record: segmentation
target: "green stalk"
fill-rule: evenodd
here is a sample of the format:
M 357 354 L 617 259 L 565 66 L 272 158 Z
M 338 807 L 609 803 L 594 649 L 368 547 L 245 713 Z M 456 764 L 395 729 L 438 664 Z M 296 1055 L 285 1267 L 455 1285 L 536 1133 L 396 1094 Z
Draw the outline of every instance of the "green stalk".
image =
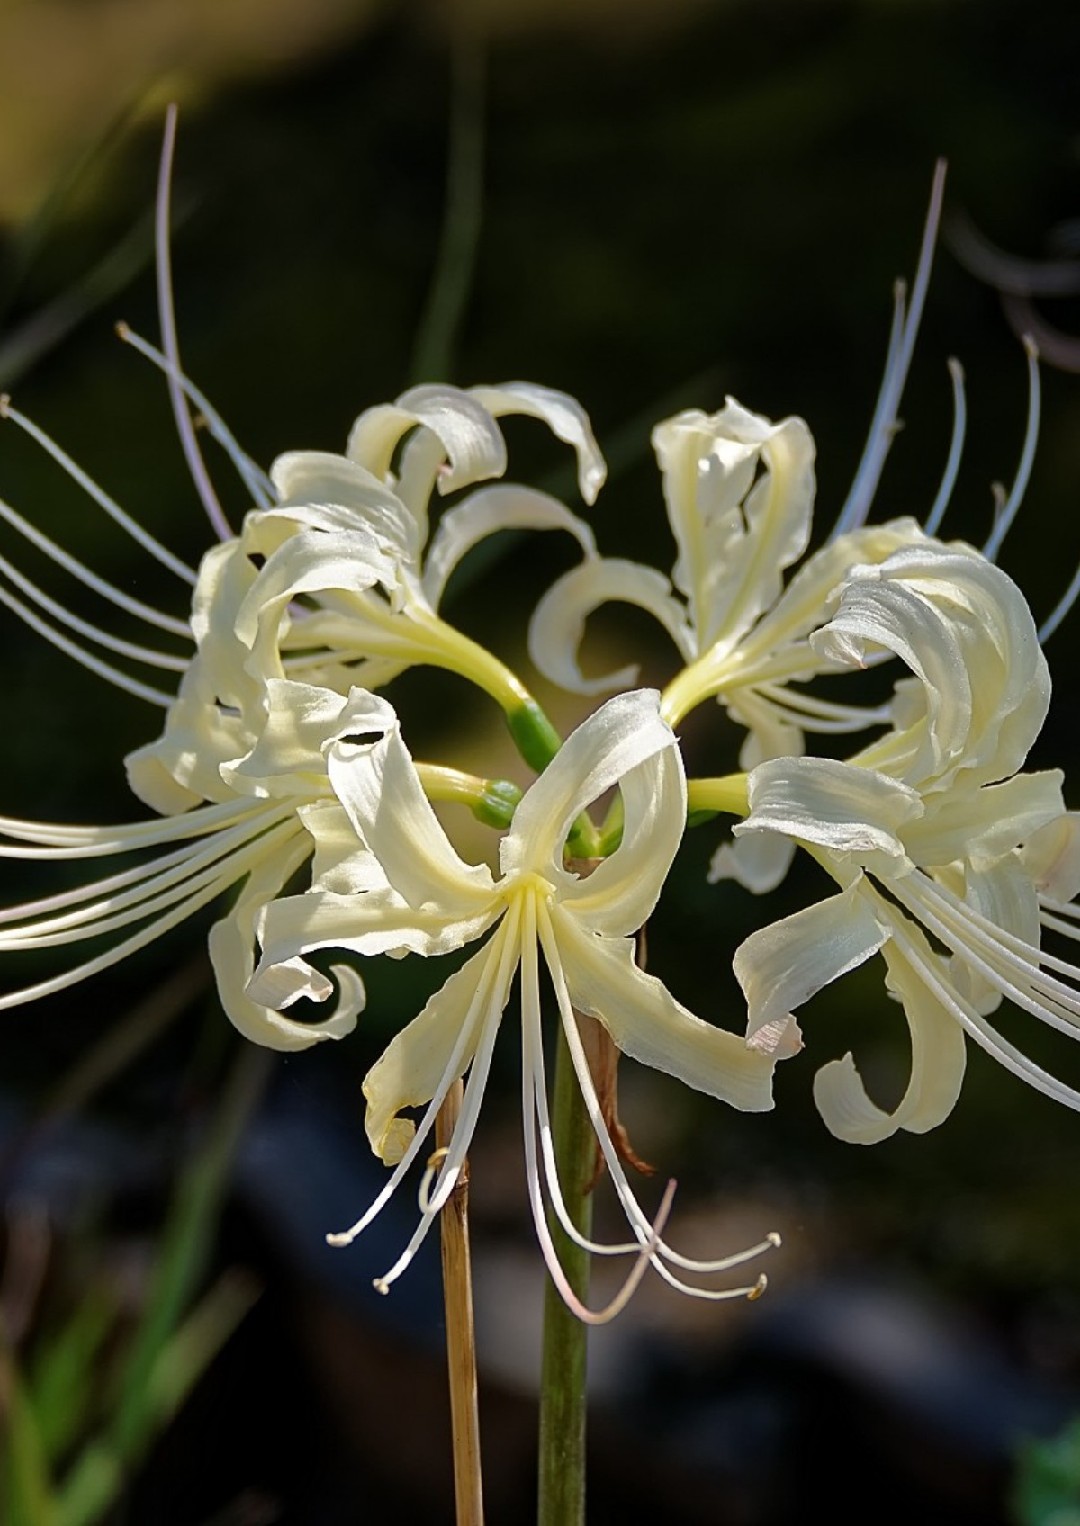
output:
M 545 1295 L 539 1429 L 538 1526 L 583 1526 L 585 1515 L 585 1478 L 587 1327 L 570 1312 L 549 1279 Z M 592 1217 L 591 1184 L 595 1169 L 595 1140 L 561 1024 L 558 1030 L 552 1117 L 554 1151 L 567 1209 L 574 1226 L 586 1236 L 590 1234 Z M 585 1303 L 589 1292 L 590 1255 L 567 1237 L 553 1213 L 548 1217 L 556 1252 L 576 1296 Z

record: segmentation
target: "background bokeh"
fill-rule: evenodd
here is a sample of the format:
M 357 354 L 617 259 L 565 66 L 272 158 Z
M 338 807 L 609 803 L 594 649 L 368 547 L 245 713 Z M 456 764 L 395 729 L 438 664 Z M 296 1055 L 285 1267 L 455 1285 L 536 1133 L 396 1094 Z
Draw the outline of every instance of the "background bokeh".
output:
M 173 271 L 184 363 L 258 461 L 292 448 L 340 449 L 354 415 L 412 383 L 446 206 L 448 125 L 455 64 L 484 90 L 484 188 L 476 269 L 449 366 L 453 382 L 535 379 L 581 398 L 613 465 L 592 519 L 602 549 L 669 568 L 673 557 L 648 438 L 653 422 L 682 406 L 719 407 L 728 393 L 765 415 L 802 414 L 818 440 L 819 537 L 844 498 L 874 405 L 896 276 L 912 273 L 935 157 L 949 157 L 948 202 L 1000 246 L 1033 259 L 1080 246 L 1080 14 L 1042 0 L 806 0 L 775 3 L 428 4 L 30 0 L 0 8 L 0 385 L 139 519 L 194 563 L 210 534 L 184 468 L 160 378 L 111 333 L 117 318 L 156 338 L 150 223 L 164 102 L 180 100 Z M 1018 1521 L 1016 1460 L 1023 1437 L 1054 1434 L 1080 1405 L 1080 1122 L 974 1053 L 959 1108 L 934 1134 L 855 1150 L 826 1135 L 809 1095 L 815 1065 L 851 1047 L 883 1102 L 900 1095 L 907 1063 L 905 1027 L 874 966 L 847 979 L 806 1013 L 807 1052 L 778 1073 L 776 1113 L 747 1119 L 625 1064 L 623 1102 L 637 1150 L 682 1183 L 675 1221 L 693 1245 L 734 1249 L 774 1227 L 784 1234 L 764 1301 L 710 1309 L 651 1284 L 595 1343 L 591 1521 L 788 1523 L 828 1510 L 834 1520 Z M 240 1267 L 262 1293 L 163 1438 L 148 1449 L 112 1519 L 139 1526 L 451 1519 L 436 1265 L 419 1264 L 385 1301 L 370 1291 L 413 1219 L 405 1196 L 352 1251 L 329 1253 L 320 1237 L 363 1206 L 380 1178 L 365 1153 L 359 1081 L 382 1045 L 440 977 L 413 961 L 369 972 L 370 1010 L 344 1046 L 275 1061 L 257 1084 L 206 1273 Z M 9 1270 L 0 1292 L 28 1360 L 103 1275 L 138 1309 L 174 1177 L 213 1117 L 239 1050 L 201 974 L 205 922 L 53 1001 L 4 1014 L 0 1103 Z M 1028 410 L 1023 353 L 995 294 L 965 269 L 940 247 L 916 359 L 876 514 L 924 513 L 936 491 L 952 425 L 946 357 L 960 356 L 968 378 L 970 433 L 947 533 L 981 539 L 992 516 L 991 483 L 1014 474 Z M 529 1519 L 541 1272 L 521 1187 L 514 1023 L 509 1020 L 475 1149 L 473 1191 L 490 1520 Z M 4 711 L 0 796 L 5 813 L 65 821 L 129 819 L 122 755 L 156 733 L 160 714 L 80 671 L 3 613 Z M 741 938 L 820 890 L 799 875 L 766 903 L 703 882 L 717 829 L 691 833 L 649 938 L 650 964 L 690 1006 L 735 1029 L 743 1020 L 729 959 Z M 1080 376 L 1046 368 L 1041 443 L 1026 503 L 1002 560 L 1043 615 L 1080 559 Z M 129 591 L 181 613 L 183 595 L 21 434 L 1 428 L 0 495 Z M 556 537 L 510 540 L 453 584 L 450 616 L 523 666 L 526 611 L 574 553 Z M 417 755 L 518 776 L 497 716 L 454 681 L 418 676 L 395 690 Z M 1057 701 L 1033 763 L 1076 770 L 1077 618 L 1048 643 Z M 664 681 L 673 661 L 643 617 L 600 617 L 587 651 L 635 650 L 647 681 Z M 510 426 L 511 474 L 573 492 L 564 457 L 536 428 Z M 1074 1086 L 1080 1069 L 1068 1043 L 1017 1019 L 1007 1033 Z M 734 766 L 735 734 L 695 724 L 686 740 L 691 765 L 715 773 Z M 99 1084 L 80 1068 L 122 1021 L 139 1051 Z M 1080 303 L 1067 297 L 1041 305 L 1046 321 L 1080 334 Z M 9 901 L 57 877 L 6 874 Z M 216 473 L 234 517 L 246 506 L 225 468 Z M 565 726 L 582 712 L 545 692 Z

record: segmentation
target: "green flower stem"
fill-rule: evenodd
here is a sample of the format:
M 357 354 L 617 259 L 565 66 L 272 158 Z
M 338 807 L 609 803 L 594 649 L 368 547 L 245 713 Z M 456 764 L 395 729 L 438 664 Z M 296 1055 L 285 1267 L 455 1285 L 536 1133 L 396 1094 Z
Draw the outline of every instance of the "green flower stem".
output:
M 521 796 L 521 790 L 510 781 L 484 779 L 446 766 L 418 763 L 417 770 L 425 793 L 430 800 L 449 801 L 466 805 L 477 819 L 485 824 L 501 829 L 508 827 Z
M 585 1470 L 587 1327 L 570 1312 L 549 1279 L 545 1295 L 539 1431 L 538 1526 L 583 1526 L 585 1515 Z M 591 1233 L 592 1209 L 591 1187 L 595 1164 L 595 1139 L 561 1025 L 558 1032 L 552 1112 L 553 1144 L 566 1207 L 573 1223 L 586 1236 Z M 590 1255 L 568 1238 L 552 1213 L 548 1217 L 556 1251 L 575 1295 L 584 1302 L 589 1292 Z
M 691 779 L 687 781 L 688 815 L 722 813 L 745 818 L 749 813 L 748 788 L 748 776 L 744 772 L 719 778 L 703 779 Z

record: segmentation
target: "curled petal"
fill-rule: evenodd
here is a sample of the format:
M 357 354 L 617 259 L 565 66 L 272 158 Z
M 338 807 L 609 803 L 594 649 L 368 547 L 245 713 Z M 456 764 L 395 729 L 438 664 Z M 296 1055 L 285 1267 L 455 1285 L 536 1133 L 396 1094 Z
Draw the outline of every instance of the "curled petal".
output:
M 832 1134 L 850 1143 L 872 1144 L 889 1137 L 899 1129 L 919 1134 L 938 1126 L 950 1114 L 958 1098 L 967 1060 L 964 1031 L 930 994 L 903 957 L 890 946 L 886 950 L 889 990 L 902 1001 L 910 1030 L 912 1054 L 912 1074 L 901 1103 L 889 1114 L 870 1101 L 850 1053 L 822 1067 L 815 1076 L 814 1095 L 818 1110 Z
M 382 481 L 389 476 L 395 451 L 402 438 L 416 426 L 422 426 L 438 439 L 450 465 L 437 481 L 442 493 L 488 478 L 501 476 L 508 465 L 504 439 L 489 410 L 469 393 L 450 386 L 423 385 L 403 393 L 395 403 L 368 409 L 356 420 L 348 440 L 347 455 Z
M 345 696 L 329 689 L 288 680 L 269 679 L 265 685 L 268 714 L 255 746 L 245 756 L 221 767 L 222 778 L 239 794 L 251 794 L 260 797 L 301 795 L 305 797 L 328 788 L 326 754 L 332 743 L 345 736 L 371 733 L 382 734 L 397 721 L 391 706 L 364 689 L 352 688 Z
M 251 1041 L 281 1051 L 298 1051 L 326 1039 L 338 1039 L 351 1032 L 364 1005 L 364 986 L 358 975 L 347 966 L 334 966 L 340 999 L 333 1015 L 317 1023 L 305 1023 L 285 1016 L 275 1008 L 252 998 L 247 988 L 253 971 L 256 928 L 268 904 L 307 855 L 307 844 L 302 844 L 290 854 L 260 865 L 252 872 L 232 912 L 213 926 L 209 936 L 209 952 L 223 1009 L 239 1031 Z M 315 982 L 293 990 L 292 998 L 306 994 L 322 1001 L 330 992 L 329 983 L 321 975 Z
M 687 663 L 697 654 L 683 605 L 673 596 L 669 580 L 654 570 L 624 559 L 587 559 L 557 580 L 538 603 L 530 623 L 528 641 L 530 659 L 546 678 L 571 692 L 593 695 L 633 685 L 639 672 L 635 665 L 594 678 L 585 678 L 577 660 L 587 619 L 599 606 L 611 601 L 635 604 L 654 616 L 667 631 Z
M 588 415 L 578 402 L 568 394 L 531 383 L 512 382 L 494 386 L 475 386 L 469 392 L 495 417 L 513 414 L 530 416 L 545 422 L 556 437 L 573 448 L 577 454 L 579 490 L 584 501 L 591 505 L 595 500 L 606 478 L 607 468 L 592 431 Z
M 816 648 L 857 664 L 877 647 L 898 654 L 922 685 L 925 726 L 912 734 L 911 758 L 904 772 L 909 782 L 946 782 L 958 769 L 971 784 L 994 782 L 1015 773 L 1022 765 L 1047 715 L 1050 692 L 1049 674 L 1031 614 L 1020 590 L 1001 570 L 968 547 L 943 547 L 931 541 L 899 551 L 879 566 L 855 568 L 843 591 L 837 616 L 812 641 Z M 863 756 L 873 761 L 873 747 Z
M 622 840 L 613 853 L 599 862 L 590 874 L 566 886 L 560 901 L 581 925 L 607 937 L 625 937 L 642 927 L 654 908 L 684 833 L 686 820 L 686 788 L 681 756 L 677 747 L 667 747 L 623 775 L 618 784 L 622 798 L 624 826 Z
M 573 732 L 540 777 L 530 787 L 516 809 L 510 830 L 500 845 L 500 863 L 504 875 L 537 872 L 562 888 L 569 879 L 562 867 L 563 846 L 573 821 L 585 808 L 632 769 L 675 745 L 675 735 L 661 718 L 657 691 L 637 690 L 608 700 Z
M 687 596 L 699 650 L 736 641 L 780 595 L 782 572 L 802 554 L 808 542 L 814 494 L 814 445 L 806 424 L 793 417 L 776 424 L 751 413 L 729 398 L 723 411 L 712 416 L 691 409 L 656 426 L 652 439 L 663 476 L 668 515 L 679 549 L 673 582 Z
M 289 452 L 276 458 L 270 475 L 281 499 L 277 506 L 258 517 L 262 525 L 281 518 L 324 531 L 366 528 L 397 550 L 409 563 L 418 564 L 422 545 L 416 520 L 396 495 L 365 468 L 343 456 L 322 452 Z
M 329 749 L 329 776 L 334 793 L 348 813 L 356 831 L 374 853 L 395 891 L 414 909 L 436 904 L 451 918 L 487 915 L 495 885 L 487 865 L 467 865 L 455 851 L 426 795 L 398 726 L 394 724 L 374 744 L 360 749 L 339 741 Z
M 595 541 L 588 525 L 556 499 L 546 494 L 511 484 L 501 484 L 478 490 L 444 514 L 429 548 L 422 581 L 423 592 L 431 609 L 437 609 L 450 575 L 469 550 L 490 534 L 505 529 L 565 530 L 576 538 L 586 557 L 595 557 Z

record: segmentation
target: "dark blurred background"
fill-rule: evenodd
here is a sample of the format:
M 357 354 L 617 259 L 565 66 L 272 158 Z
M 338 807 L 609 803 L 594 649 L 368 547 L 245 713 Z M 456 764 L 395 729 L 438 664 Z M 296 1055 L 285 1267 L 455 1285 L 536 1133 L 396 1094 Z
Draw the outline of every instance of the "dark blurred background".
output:
M 602 550 L 670 568 L 673 556 L 648 437 L 653 422 L 685 405 L 716 409 L 728 393 L 765 415 L 803 414 L 818 440 L 819 539 L 841 504 L 863 444 L 884 357 L 894 278 L 912 273 L 936 156 L 949 158 L 948 205 L 999 246 L 1030 260 L 1080 258 L 1080 11 L 1041 0 L 789 0 L 789 4 L 564 0 L 413 5 L 285 0 L 26 0 L 0 11 L 0 385 L 138 518 L 194 563 L 210 533 L 183 465 L 160 377 L 112 336 L 117 318 L 156 339 L 150 220 L 165 101 L 181 103 L 172 248 L 184 365 L 260 463 L 293 448 L 341 449 L 354 415 L 411 384 L 444 221 L 452 80 L 483 75 L 484 183 L 476 273 L 452 350 L 451 381 L 530 379 L 573 392 L 590 411 L 613 476 L 590 515 Z M 681 1182 L 674 1222 L 684 1244 L 714 1255 L 780 1229 L 765 1300 L 710 1308 L 653 1282 L 595 1343 L 590 1521 L 783 1524 L 825 1512 L 843 1521 L 1041 1522 L 1080 1503 L 1067 1445 L 1032 1454 L 1080 1411 L 1080 1122 L 973 1052 L 961 1104 L 941 1129 L 862 1150 L 832 1140 L 811 1105 L 815 1065 L 850 1048 L 883 1103 L 900 1097 L 908 1063 L 904 1025 L 874 965 L 845 980 L 806 1012 L 807 1052 L 778 1073 L 776 1113 L 747 1119 L 625 1064 L 623 1104 L 637 1150 Z M 381 1179 L 364 1143 L 359 1082 L 385 1042 L 443 976 L 416 961 L 368 971 L 369 1009 L 346 1044 L 260 1065 L 216 1012 L 201 952 L 209 917 L 68 994 L 5 1014 L 0 1102 L 7 1337 L 26 1373 L 40 1368 L 78 1312 L 110 1288 L 110 1337 L 67 1345 L 90 1432 L 109 1408 L 115 1348 L 139 1323 L 179 1190 L 219 1141 L 187 1286 L 246 1288 L 171 1426 L 137 1448 L 123 1492 L 100 1519 L 137 1526 L 325 1525 L 452 1518 L 436 1256 L 418 1264 L 386 1300 L 370 1289 L 414 1223 L 407 1191 L 351 1251 L 329 1252 L 321 1235 L 355 1218 Z M 1014 474 L 1028 410 L 1023 353 L 997 295 L 956 260 L 940 246 L 920 341 L 876 515 L 924 514 L 935 494 L 952 427 L 947 357 L 966 367 L 971 428 L 946 534 L 982 539 L 992 517 L 991 483 Z M 473 1194 L 490 1521 L 530 1518 L 541 1269 L 522 1193 L 515 1024 L 510 1010 L 474 1153 Z M 5 813 L 67 822 L 131 819 L 121 757 L 157 733 L 161 714 L 82 672 L 3 612 L 5 729 L 0 794 Z M 703 882 L 717 827 L 691 833 L 650 934 L 650 964 L 689 1006 L 737 1030 L 743 1016 L 729 961 L 740 939 L 820 892 L 799 875 L 766 902 Z M 1002 558 L 1042 617 L 1080 558 L 1080 375 L 1045 367 L 1042 436 L 1027 501 Z M 110 525 L 30 440 L 0 429 L 0 496 L 127 590 L 183 614 L 183 591 Z M 453 584 L 448 614 L 524 669 L 525 611 L 575 554 L 558 536 L 508 542 Z M 395 691 L 417 756 L 518 775 L 497 714 L 454 681 L 412 674 Z M 1033 763 L 1070 768 L 1077 762 L 1075 618 L 1048 643 L 1057 701 Z M 673 660 L 643 617 L 598 618 L 588 660 L 631 650 L 661 683 Z M 536 427 L 508 427 L 512 475 L 572 492 L 564 455 Z M 1075 1086 L 1080 1068 L 1068 1045 L 1011 1014 L 1008 1036 Z M 695 725 L 687 741 L 691 768 L 720 773 L 735 766 L 736 734 Z M 1066 294 L 1038 305 L 1054 330 L 1080 335 L 1080 300 Z M 8 901 L 57 888 L 58 874 L 10 871 Z M 214 462 L 234 519 L 244 495 Z M 61 1469 L 80 1456 L 75 1433 L 55 1447 Z M 583 712 L 543 690 L 566 727 Z M 44 958 L 12 980 L 49 974 Z

